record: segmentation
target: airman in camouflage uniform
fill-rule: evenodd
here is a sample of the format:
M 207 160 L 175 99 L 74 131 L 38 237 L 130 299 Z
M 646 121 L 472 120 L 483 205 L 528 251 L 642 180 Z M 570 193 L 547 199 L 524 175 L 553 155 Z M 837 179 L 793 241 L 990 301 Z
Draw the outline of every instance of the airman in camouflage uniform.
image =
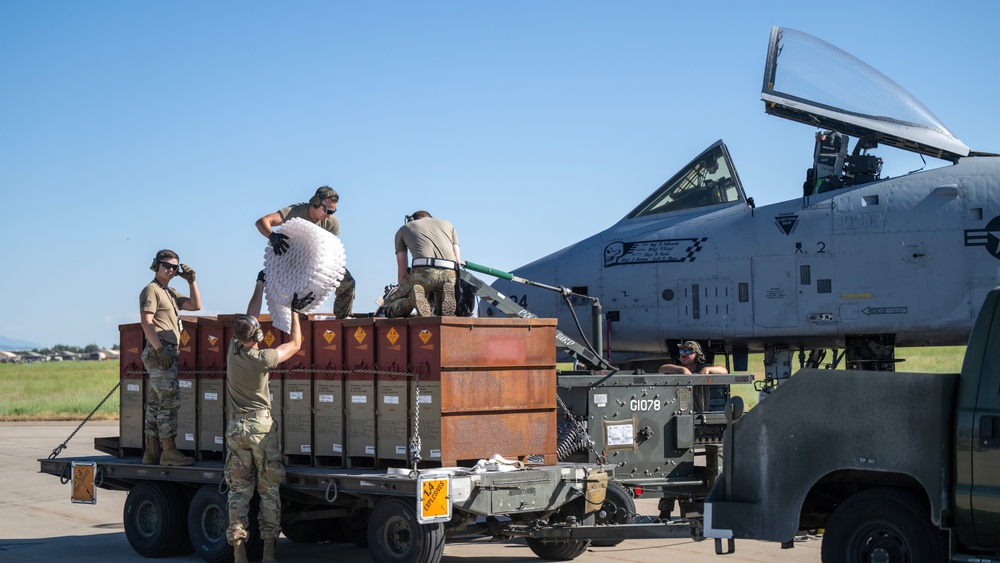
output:
M 258 522 L 264 545 L 263 563 L 275 563 L 274 546 L 280 531 L 281 505 L 279 487 L 285 475 L 279 449 L 278 424 L 270 416 L 269 372 L 291 357 L 301 348 L 302 336 L 298 311 L 313 301 L 312 293 L 301 299 L 295 294 L 291 304 L 292 313 L 290 340 L 274 349 L 258 349 L 263 336 L 259 323 L 252 314 L 242 315 L 233 323 L 234 336 L 227 355 L 227 411 L 229 418 L 225 434 L 227 455 L 225 465 L 225 476 L 229 489 L 227 506 L 229 515 L 227 539 L 234 548 L 235 563 L 247 563 L 246 544 L 249 525 L 249 504 L 256 489 L 261 499 Z M 260 300 L 252 298 L 249 312 L 258 312 Z
M 455 288 L 457 281 L 457 269 L 461 262 L 459 241 L 454 226 L 449 221 L 434 218 L 426 211 L 416 211 L 395 234 L 395 245 L 399 286 L 387 299 L 384 305 L 387 315 L 391 317 L 407 317 L 414 308 L 419 316 L 443 315 L 454 316 L 456 307 Z M 407 269 L 407 251 L 412 255 L 412 267 Z
M 149 376 L 148 390 L 144 421 L 144 432 L 147 439 L 142 463 L 175 466 L 191 465 L 195 460 L 180 453 L 176 448 L 177 418 L 180 402 L 177 366 L 178 354 L 177 345 L 181 331 L 180 310 L 196 311 L 201 308 L 200 294 L 195 281 L 195 271 L 190 267 L 179 263 L 178 254 L 165 248 L 157 253 L 150 267 L 155 273 L 154 279 L 144 287 L 140 294 L 140 321 L 146 341 L 141 357 Z M 189 283 L 191 298 L 186 297 L 167 285 L 177 275 Z

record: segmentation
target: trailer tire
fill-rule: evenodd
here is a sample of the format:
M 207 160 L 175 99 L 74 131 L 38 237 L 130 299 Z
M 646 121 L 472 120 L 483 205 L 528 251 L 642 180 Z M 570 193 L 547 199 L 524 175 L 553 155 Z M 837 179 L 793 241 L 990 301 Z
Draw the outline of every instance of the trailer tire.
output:
M 633 499 L 626 488 L 616 482 L 610 481 L 607 486 L 605 501 L 595 515 L 596 523 L 609 525 L 634 523 L 636 512 L 636 507 Z M 590 544 L 595 547 L 612 547 L 621 544 L 625 539 L 593 539 Z
M 445 540 L 444 527 L 442 523 L 420 524 L 417 519 L 415 500 L 389 497 L 378 502 L 371 513 L 367 534 L 368 544 L 373 561 L 392 561 L 400 563 L 437 563 L 441 558 L 444 550 Z
M 210 563 L 221 563 L 233 561 L 233 550 L 227 539 L 228 517 L 227 496 L 219 492 L 217 486 L 209 485 L 200 488 L 193 497 L 187 515 L 187 529 L 193 546 L 200 557 Z M 250 559 L 261 559 L 263 552 L 263 542 L 260 536 L 257 520 L 259 512 L 259 497 L 255 494 L 250 504 L 248 537 L 246 543 L 246 551 Z
M 336 517 L 328 518 L 296 521 L 282 524 L 282 534 L 291 541 L 298 543 L 321 543 L 325 542 L 336 543 L 348 543 L 353 541 L 353 537 L 346 528 L 347 518 Z
M 141 482 L 133 487 L 126 498 L 123 511 L 123 522 L 127 540 L 135 552 L 144 557 L 157 558 L 170 556 L 183 549 L 188 542 L 188 536 L 185 521 L 186 510 L 184 496 L 176 486 L 170 483 Z
M 556 561 L 568 561 L 574 559 L 586 551 L 591 544 L 591 540 L 562 540 L 556 541 L 525 537 L 526 543 L 533 553 L 542 559 Z M 596 520 L 596 513 L 585 514 L 584 507 L 585 499 L 581 497 L 560 507 L 557 513 L 550 518 L 550 522 L 564 522 L 570 517 L 574 517 L 580 525 L 593 525 Z
M 906 490 L 894 488 L 877 488 L 862 491 L 850 497 L 837 508 L 829 519 L 823 539 L 821 554 L 823 563 L 845 562 L 852 563 L 875 560 L 891 562 L 930 563 L 948 560 L 948 546 L 946 534 L 932 523 L 929 516 L 930 509 L 926 500 L 922 495 Z

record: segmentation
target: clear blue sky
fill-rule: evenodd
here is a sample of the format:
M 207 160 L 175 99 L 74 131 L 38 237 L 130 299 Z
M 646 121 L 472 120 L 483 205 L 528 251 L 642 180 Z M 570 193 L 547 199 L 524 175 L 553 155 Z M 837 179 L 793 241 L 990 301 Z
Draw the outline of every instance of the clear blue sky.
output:
M 923 101 L 957 137 L 975 150 L 1000 152 L 999 3 L 982 0 L 946 6 L 938 2 L 674 2 L 650 1 L 260 2 L 10 1 L 0 2 L 0 208 L 5 214 L 0 282 L 0 336 L 45 345 L 117 344 L 119 324 L 138 322 L 138 292 L 152 278 L 147 266 L 157 250 L 168 246 L 196 269 L 207 315 L 244 311 L 267 243 L 254 228 L 256 218 L 309 197 L 322 183 L 339 190 L 343 240 L 358 287 L 357 311 L 371 311 L 384 286 L 396 280 L 392 236 L 406 214 L 421 208 L 455 223 L 466 259 L 508 271 L 610 226 L 715 139 L 726 140 L 748 195 L 762 205 L 796 197 L 811 161 L 813 129 L 765 115 L 759 93 L 770 26 L 789 26 L 828 40 L 879 69 Z

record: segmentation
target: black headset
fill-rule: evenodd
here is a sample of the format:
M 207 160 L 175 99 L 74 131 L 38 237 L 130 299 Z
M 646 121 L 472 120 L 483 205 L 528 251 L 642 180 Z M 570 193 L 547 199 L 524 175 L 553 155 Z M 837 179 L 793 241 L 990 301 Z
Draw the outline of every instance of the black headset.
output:
M 259 323 L 256 318 L 250 315 L 241 315 L 236 321 L 245 321 L 249 323 L 252 327 L 253 331 L 249 337 L 257 342 L 261 342 L 263 339 L 263 334 Z

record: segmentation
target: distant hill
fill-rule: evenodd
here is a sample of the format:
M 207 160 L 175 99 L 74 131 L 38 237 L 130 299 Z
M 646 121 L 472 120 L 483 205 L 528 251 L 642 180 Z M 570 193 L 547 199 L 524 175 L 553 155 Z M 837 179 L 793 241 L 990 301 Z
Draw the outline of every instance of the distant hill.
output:
M 17 350 L 28 350 L 42 348 L 41 345 L 34 343 L 10 338 L 0 335 L 0 350 L 6 350 L 10 351 Z

